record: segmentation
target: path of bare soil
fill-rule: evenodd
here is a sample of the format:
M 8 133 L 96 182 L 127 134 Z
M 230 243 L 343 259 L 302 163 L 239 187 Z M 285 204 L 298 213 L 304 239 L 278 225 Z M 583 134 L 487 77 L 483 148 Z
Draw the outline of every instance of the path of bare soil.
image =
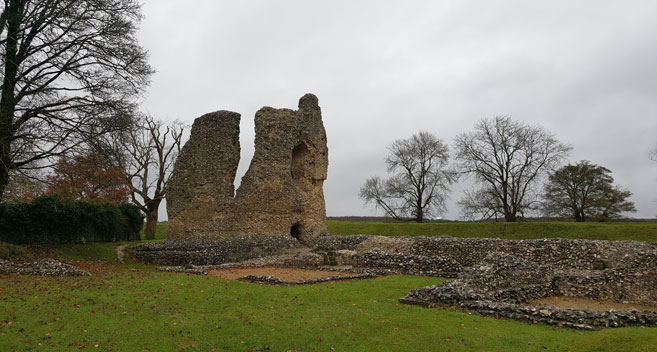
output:
M 208 271 L 208 275 L 214 277 L 229 280 L 235 280 L 249 275 L 260 276 L 272 276 L 278 278 L 282 281 L 287 282 L 295 282 L 307 280 L 313 280 L 327 277 L 340 276 L 347 276 L 354 275 L 354 273 L 334 271 L 304 269 L 283 267 L 267 266 L 263 266 L 261 267 L 241 267 L 231 268 L 213 269 Z
M 607 301 L 602 301 L 585 298 L 554 296 L 533 300 L 528 302 L 528 305 L 545 306 L 552 306 L 563 309 L 580 309 L 594 311 L 607 311 L 611 310 L 620 311 L 628 311 L 632 309 L 640 311 L 648 311 L 657 312 L 657 306 L 651 306 L 632 303 L 623 303 Z
M 125 247 L 126 249 L 127 245 L 120 245 L 122 246 L 117 246 L 116 249 L 117 259 L 122 263 L 126 263 L 124 262 L 125 252 Z

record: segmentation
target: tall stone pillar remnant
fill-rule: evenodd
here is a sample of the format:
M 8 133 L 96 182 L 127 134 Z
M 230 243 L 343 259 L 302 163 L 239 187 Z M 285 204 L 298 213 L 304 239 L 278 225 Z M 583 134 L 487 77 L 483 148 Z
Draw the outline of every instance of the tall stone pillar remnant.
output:
M 255 152 L 248 170 L 242 179 L 240 187 L 234 192 L 234 180 L 240 156 L 239 133 L 240 114 L 228 111 L 219 111 L 203 115 L 194 121 L 189 139 L 183 147 L 176 163 L 168 184 L 167 197 L 167 208 L 169 220 L 168 239 L 180 239 L 199 236 L 214 237 L 223 237 L 241 234 L 277 235 L 288 234 L 304 242 L 310 242 L 326 231 L 323 183 L 327 176 L 328 156 L 326 137 L 317 97 L 307 93 L 299 101 L 298 110 L 263 107 L 255 115 Z

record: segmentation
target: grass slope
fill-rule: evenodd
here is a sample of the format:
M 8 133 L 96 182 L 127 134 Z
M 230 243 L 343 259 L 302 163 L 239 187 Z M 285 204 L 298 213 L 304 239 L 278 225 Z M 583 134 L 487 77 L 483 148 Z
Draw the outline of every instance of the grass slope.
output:
M 0 242 L 0 259 L 5 260 L 16 262 L 24 262 L 33 261 L 34 257 L 31 251 L 23 246 L 21 246 L 3 242 Z
M 165 240 L 166 238 L 167 231 L 168 227 L 168 222 L 158 222 L 156 226 L 155 240 Z M 145 230 L 145 224 L 140 233 L 141 238 L 144 239 L 145 237 L 144 228 Z
M 364 234 L 394 236 L 437 236 L 446 235 L 456 237 L 486 237 L 519 240 L 520 239 L 555 238 L 616 240 L 657 241 L 657 223 L 628 223 L 624 222 L 594 223 L 554 222 L 530 222 L 508 223 L 477 222 L 469 223 L 406 223 L 360 222 L 335 221 L 327 221 L 328 232 L 337 235 L 349 235 Z
M 366 280 L 291 287 L 272 287 L 191 275 L 165 273 L 146 270 L 127 270 L 111 265 L 112 270 L 88 278 L 0 277 L 2 300 L 0 304 L 0 350 L 54 350 L 63 351 L 96 347 L 104 351 L 154 351 L 193 350 L 216 351 L 314 351 L 434 351 L 438 350 L 469 351 L 652 351 L 657 344 L 656 329 L 638 328 L 585 332 L 490 318 L 439 309 L 429 309 L 398 304 L 397 300 L 413 288 L 438 283 L 440 279 L 419 277 L 395 276 Z

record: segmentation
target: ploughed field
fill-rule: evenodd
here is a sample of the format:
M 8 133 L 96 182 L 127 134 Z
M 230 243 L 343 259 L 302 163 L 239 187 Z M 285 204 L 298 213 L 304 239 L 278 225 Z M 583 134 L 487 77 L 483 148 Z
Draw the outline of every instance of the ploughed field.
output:
M 0 275 L 0 351 L 42 350 L 163 351 L 175 350 L 232 351 L 436 351 L 653 351 L 657 343 L 657 330 L 653 328 L 626 328 L 585 331 L 481 316 L 445 309 L 431 309 L 401 304 L 397 301 L 412 289 L 440 283 L 445 279 L 427 277 L 389 276 L 364 280 L 340 281 L 298 286 L 269 286 L 199 275 L 162 272 L 154 267 L 137 263 L 128 258 L 121 264 L 116 257 L 115 247 L 123 242 L 30 248 L 20 254 L 26 256 L 51 256 L 87 270 L 92 276 L 70 277 L 53 277 Z M 629 224 L 634 231 L 621 235 L 627 237 L 635 236 L 652 241 L 657 240 L 657 225 L 648 224 Z M 371 223 L 341 224 L 329 221 L 329 231 L 342 225 L 342 231 L 364 231 Z M 395 229 L 406 232 L 403 226 L 416 224 L 389 224 Z M 498 224 L 480 224 L 493 227 L 498 231 Z

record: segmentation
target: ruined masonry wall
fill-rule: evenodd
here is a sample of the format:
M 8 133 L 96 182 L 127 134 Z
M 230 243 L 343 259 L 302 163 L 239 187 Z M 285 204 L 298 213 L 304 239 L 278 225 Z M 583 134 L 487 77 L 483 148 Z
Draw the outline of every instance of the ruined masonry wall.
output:
M 311 241 L 326 231 L 323 183 L 327 176 L 328 154 L 325 132 L 317 97 L 307 93 L 300 99 L 298 110 L 264 107 L 257 112 L 255 118 L 255 153 L 248 170 L 242 179 L 239 189 L 235 193 L 233 184 L 240 156 L 239 133 L 240 114 L 228 111 L 218 111 L 201 116 L 194 121 L 190 138 L 182 149 L 169 182 L 167 193 L 167 209 L 169 217 L 168 239 L 181 239 L 199 236 L 222 237 L 240 234 L 291 235 L 302 241 Z

